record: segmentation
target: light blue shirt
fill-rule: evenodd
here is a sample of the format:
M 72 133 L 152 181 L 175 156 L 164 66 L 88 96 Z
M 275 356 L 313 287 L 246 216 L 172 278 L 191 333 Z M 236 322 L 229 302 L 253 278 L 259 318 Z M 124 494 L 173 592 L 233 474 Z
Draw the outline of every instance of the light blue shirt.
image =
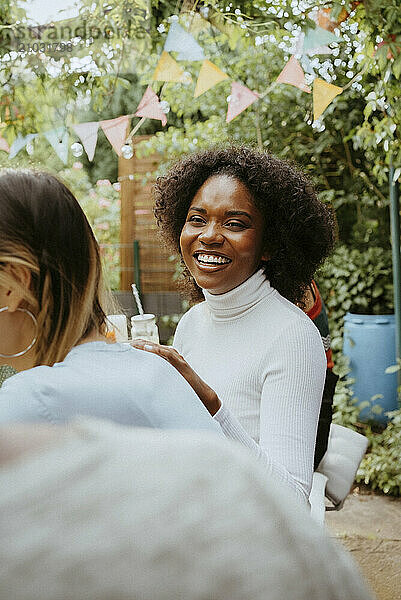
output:
M 49 422 L 55 424 L 65 423 L 79 415 L 83 415 L 107 419 L 126 425 L 167 429 L 204 429 L 222 434 L 221 430 L 185 379 L 166 361 L 157 355 L 133 348 L 127 344 L 108 344 L 100 341 L 82 344 L 73 348 L 63 361 L 52 366 L 39 366 L 19 373 L 6 380 L 0 390 L 0 423 L 19 422 Z

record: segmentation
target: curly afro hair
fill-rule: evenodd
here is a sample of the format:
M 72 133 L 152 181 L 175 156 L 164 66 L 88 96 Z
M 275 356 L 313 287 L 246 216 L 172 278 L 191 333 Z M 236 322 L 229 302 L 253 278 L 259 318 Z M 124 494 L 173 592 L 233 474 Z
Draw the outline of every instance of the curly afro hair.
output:
M 268 252 L 270 259 L 262 263 L 266 276 L 274 288 L 291 302 L 303 305 L 302 299 L 317 269 L 333 248 L 336 236 L 336 223 L 333 211 L 319 200 L 312 184 L 305 175 L 290 163 L 258 150 L 241 146 L 230 146 L 226 148 L 213 148 L 192 154 L 180 160 L 170 168 L 166 175 L 157 179 L 154 189 L 155 204 L 154 213 L 164 241 L 172 252 L 181 256 L 179 239 L 189 207 L 197 191 L 209 177 L 221 174 L 228 175 L 242 182 L 248 189 L 256 206 L 264 217 L 264 250 Z M 201 291 L 185 266 L 181 258 L 183 273 L 181 287 L 193 301 L 203 299 Z

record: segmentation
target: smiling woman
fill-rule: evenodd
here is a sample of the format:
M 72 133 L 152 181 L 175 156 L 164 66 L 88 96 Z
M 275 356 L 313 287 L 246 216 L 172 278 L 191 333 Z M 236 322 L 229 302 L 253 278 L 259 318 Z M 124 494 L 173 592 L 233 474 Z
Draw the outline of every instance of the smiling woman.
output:
M 335 236 L 335 222 L 331 210 L 319 201 L 312 185 L 305 176 L 289 163 L 250 148 L 232 147 L 225 149 L 214 149 L 191 155 L 174 165 L 166 176 L 158 179 L 155 188 L 155 215 L 167 243 L 182 258 L 187 289 L 193 298 L 205 300 L 190 308 L 178 325 L 173 348 L 146 343 L 138 346 L 158 354 L 174 365 L 190 384 L 228 437 L 241 441 L 269 471 L 283 481 L 304 501 L 308 498 L 312 477 L 316 433 L 326 369 L 325 355 L 319 332 L 313 323 L 295 303 L 301 303 L 315 270 L 333 247 Z

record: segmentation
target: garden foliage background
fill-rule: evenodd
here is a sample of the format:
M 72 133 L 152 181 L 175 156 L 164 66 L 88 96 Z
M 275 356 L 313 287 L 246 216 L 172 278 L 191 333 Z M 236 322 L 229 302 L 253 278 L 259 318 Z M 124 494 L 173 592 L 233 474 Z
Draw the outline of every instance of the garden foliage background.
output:
M 163 129 L 158 121 L 146 120 L 139 133 L 155 135 L 138 146 L 138 154 L 144 156 L 157 150 L 163 157 L 157 174 L 164 172 L 170 161 L 185 153 L 214 144 L 237 142 L 252 144 L 297 163 L 315 180 L 321 199 L 333 205 L 338 219 L 338 246 L 316 277 L 328 309 L 337 369 L 342 376 L 335 398 L 335 421 L 363 430 L 372 443 L 357 478 L 392 495 L 401 494 L 401 412 L 397 410 L 390 425 L 381 433 L 359 423 L 349 387 L 346 362 L 341 355 L 343 315 L 348 310 L 373 314 L 393 312 L 388 187 L 390 161 L 395 166 L 395 179 L 401 176 L 401 137 L 400 133 L 401 15 L 398 0 L 328 1 L 279 0 L 250 2 L 136 0 L 80 1 L 80 16 L 66 23 L 72 27 L 84 24 L 87 32 L 91 26 L 114 34 L 96 38 L 74 36 L 72 52 L 15 53 L 15 43 L 18 27 L 25 23 L 24 2 L 19 4 L 6 0 L 0 6 L 0 133 L 11 144 L 16 135 L 44 131 L 50 126 L 111 118 L 133 113 L 149 83 L 165 43 L 171 15 L 178 15 L 183 28 L 197 27 L 193 32 L 209 59 L 235 80 L 258 92 L 271 91 L 228 124 L 224 123 L 231 81 L 224 81 L 194 100 L 193 91 L 200 62 L 181 63 L 194 79 L 190 85 L 153 83 L 153 88 L 170 106 L 167 126 Z M 31 155 L 23 149 L 12 161 L 0 150 L 0 166 L 41 166 L 58 174 L 73 188 L 90 220 L 101 245 L 111 288 L 118 288 L 118 251 L 108 245 L 119 241 L 119 190 L 116 155 L 101 133 L 93 162 L 71 156 L 64 166 L 43 138 L 36 138 Z M 300 59 L 309 84 L 316 76 L 343 87 L 360 72 L 360 78 L 330 104 L 320 119 L 313 123 L 311 96 L 290 85 L 271 85 L 284 67 L 296 34 L 316 26 L 316 9 L 325 10 L 342 42 L 332 45 L 332 54 L 320 54 Z

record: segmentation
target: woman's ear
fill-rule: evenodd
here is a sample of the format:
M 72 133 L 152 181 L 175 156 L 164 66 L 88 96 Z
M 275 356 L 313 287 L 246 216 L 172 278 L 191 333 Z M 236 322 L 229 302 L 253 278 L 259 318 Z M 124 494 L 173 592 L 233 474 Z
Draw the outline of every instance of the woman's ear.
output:
M 29 269 L 22 265 L 7 265 L 6 270 L 8 273 L 8 279 L 9 283 L 4 287 L 4 293 L 9 312 L 14 312 L 21 304 L 26 297 L 25 291 L 30 290 L 31 280 L 31 273 Z

